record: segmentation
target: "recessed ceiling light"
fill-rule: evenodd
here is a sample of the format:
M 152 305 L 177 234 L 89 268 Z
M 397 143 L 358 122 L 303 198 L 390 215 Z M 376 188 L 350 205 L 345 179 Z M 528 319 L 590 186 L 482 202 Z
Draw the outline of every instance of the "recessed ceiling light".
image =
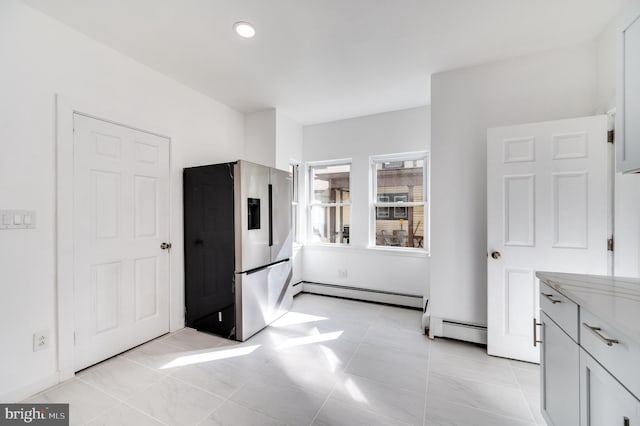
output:
M 240 36 L 244 38 L 250 38 L 254 37 L 256 32 L 254 27 L 249 23 L 240 21 L 241 22 L 236 22 L 233 26 L 234 29 L 236 33 Z

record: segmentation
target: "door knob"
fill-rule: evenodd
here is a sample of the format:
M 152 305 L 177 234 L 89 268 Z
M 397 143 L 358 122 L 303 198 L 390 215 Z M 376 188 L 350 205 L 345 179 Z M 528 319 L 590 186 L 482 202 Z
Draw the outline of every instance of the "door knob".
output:
M 172 246 L 172 244 L 170 243 L 162 242 L 160 246 L 161 249 L 166 250 L 170 249 Z
M 491 253 L 491 257 L 494 259 L 499 259 L 501 256 L 500 252 L 495 251 Z

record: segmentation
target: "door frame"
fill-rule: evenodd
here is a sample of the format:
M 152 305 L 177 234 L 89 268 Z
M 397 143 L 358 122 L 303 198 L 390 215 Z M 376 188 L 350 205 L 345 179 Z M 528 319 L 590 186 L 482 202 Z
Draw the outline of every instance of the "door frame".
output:
M 56 267 L 55 276 L 57 351 L 58 382 L 65 381 L 75 376 L 74 361 L 74 333 L 75 329 L 74 272 L 73 202 L 74 186 L 74 134 L 73 125 L 75 113 L 117 125 L 141 131 L 165 138 L 169 141 L 169 235 L 171 238 L 172 207 L 171 190 L 172 156 L 172 138 L 165 135 L 161 126 L 156 123 L 149 125 L 122 113 L 122 109 L 97 99 L 80 101 L 57 93 L 55 97 L 56 109 L 56 124 L 55 199 L 55 221 L 56 225 L 54 239 L 56 245 L 54 250 Z M 179 328 L 171 314 L 174 301 L 172 297 L 172 258 L 169 253 L 169 330 Z M 148 131 L 146 127 L 158 128 L 162 131 Z

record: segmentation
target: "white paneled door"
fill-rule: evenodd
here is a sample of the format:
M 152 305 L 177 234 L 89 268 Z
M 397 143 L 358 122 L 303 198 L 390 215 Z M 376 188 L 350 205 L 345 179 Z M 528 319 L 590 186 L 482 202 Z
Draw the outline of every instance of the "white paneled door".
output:
M 169 239 L 169 139 L 81 115 L 74 114 L 74 200 L 73 217 L 74 225 L 75 371 L 84 368 L 169 331 L 169 252 L 160 246 Z
M 609 174 L 611 170 L 607 142 L 607 116 L 582 118 L 489 129 L 487 134 L 488 282 L 488 354 L 531 362 L 539 362 L 539 348 L 534 346 L 534 318 L 538 319 L 539 283 L 534 273 L 539 270 L 607 275 L 608 271 L 607 233 L 610 213 Z

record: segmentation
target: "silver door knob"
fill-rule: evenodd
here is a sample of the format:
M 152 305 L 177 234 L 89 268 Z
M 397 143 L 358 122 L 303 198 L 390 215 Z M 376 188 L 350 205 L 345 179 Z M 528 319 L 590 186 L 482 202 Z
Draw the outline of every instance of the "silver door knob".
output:
M 500 252 L 495 251 L 491 253 L 491 257 L 494 259 L 499 259 L 501 256 Z
M 160 246 L 161 249 L 166 250 L 170 249 L 172 246 L 172 244 L 170 243 L 162 242 Z

